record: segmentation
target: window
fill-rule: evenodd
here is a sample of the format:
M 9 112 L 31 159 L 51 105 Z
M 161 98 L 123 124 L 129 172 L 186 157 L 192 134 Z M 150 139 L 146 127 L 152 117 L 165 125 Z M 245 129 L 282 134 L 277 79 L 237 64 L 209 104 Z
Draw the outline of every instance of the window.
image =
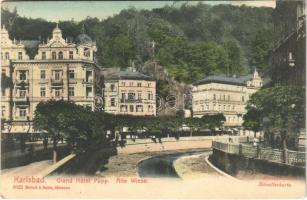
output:
M 20 71 L 19 74 L 19 80 L 24 81 L 27 79 L 26 75 L 26 71 Z
M 52 52 L 52 59 L 56 60 L 56 52 Z
M 58 54 L 58 57 L 61 61 L 63 58 L 63 52 L 61 50 Z
M 125 86 L 125 82 L 122 82 L 122 86 Z
M 75 79 L 75 75 L 74 70 L 69 70 L 69 79 Z
M 90 49 L 88 48 L 84 48 L 83 56 L 84 55 L 86 57 L 90 57 Z
M 141 87 L 141 82 L 138 82 L 137 85 L 137 87 Z
M 114 107 L 115 105 L 115 98 L 111 98 L 111 106 Z
M 19 90 L 19 97 L 23 97 L 22 98 L 26 97 L 26 90 Z
M 148 92 L 148 100 L 153 100 L 153 96 L 152 92 Z
M 225 102 L 226 97 L 225 99 L 225 95 L 223 95 L 223 99 Z
M 5 115 L 5 106 L 2 106 L 1 112 L 1 116 L 4 117 Z
M 143 106 L 141 105 L 137 105 L 136 108 L 136 112 L 143 112 Z M 150 104 L 148 107 L 148 111 L 150 106 Z
M 1 51 L 1 60 L 3 60 L 3 53 Z
M 73 58 L 73 51 L 69 51 L 69 59 L 72 60 Z
M 19 116 L 23 118 L 26 117 L 27 113 L 25 108 L 20 108 L 19 111 Z
M 18 60 L 22 60 L 22 52 L 18 52 Z
M 235 110 L 235 105 L 233 105 L 233 110 Z
M 60 97 L 60 89 L 55 89 L 55 97 Z
M 1 73 L 1 77 L 7 76 L 6 75 L 6 70 L 4 69 L 2 69 Z
M 213 100 L 216 100 L 216 96 L 217 95 L 213 94 Z
M 131 82 L 130 81 L 129 86 L 133 86 L 133 82 Z
M 41 97 L 45 97 L 46 95 L 46 88 L 45 87 L 41 87 L 40 90 L 40 95 Z
M 225 106 L 224 104 L 223 109 L 226 110 L 226 105 Z
M 121 95 L 121 99 L 124 100 L 125 100 L 125 93 L 122 93 Z
M 55 80 L 60 80 L 60 71 L 55 71 L 55 77 L 54 75 Z
M 113 84 L 110 85 L 111 92 L 114 92 L 115 90 L 115 85 Z
M 5 54 L 5 59 L 8 60 L 10 59 L 9 53 L 7 51 Z
M 141 100 L 142 98 L 142 93 L 138 93 L 138 100 Z
M 134 107 L 135 106 L 131 105 L 129 106 L 130 112 L 134 112 Z
M 134 100 L 135 98 L 135 93 L 128 93 L 128 100 Z
M 42 60 L 46 60 L 46 52 L 42 52 Z
M 152 86 L 151 85 L 151 83 L 148 83 L 148 87 Z
M 42 80 L 46 79 L 46 71 L 45 70 L 41 70 L 40 77 Z
M 74 89 L 74 87 L 69 87 L 69 92 L 68 90 L 69 96 L 75 96 Z
M 228 95 L 228 101 L 230 101 L 230 95 Z
M 242 102 L 246 101 L 245 100 L 243 95 L 242 98 Z
M 5 89 L 0 90 L 2 91 L 2 96 L 5 96 L 6 92 L 5 93 Z
M 121 105 L 120 110 L 122 112 L 127 112 L 127 106 L 125 105 Z

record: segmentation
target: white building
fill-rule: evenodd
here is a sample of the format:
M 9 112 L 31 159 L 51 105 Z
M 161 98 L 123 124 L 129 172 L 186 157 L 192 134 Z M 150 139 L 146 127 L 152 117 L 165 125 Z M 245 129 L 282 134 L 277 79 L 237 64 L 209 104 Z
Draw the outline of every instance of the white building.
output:
M 156 82 L 153 78 L 140 73 L 131 69 L 127 69 L 126 71 L 122 71 L 118 68 L 109 68 L 102 71 L 102 75 L 105 77 L 104 82 L 104 92 L 103 90 L 105 104 L 104 105 L 105 111 L 109 113 L 116 114 L 125 114 L 130 115 L 141 116 L 156 115 Z
M 243 116 L 246 112 L 245 107 L 248 100 L 250 96 L 258 90 L 262 85 L 262 80 L 257 71 L 255 69 L 253 75 L 249 75 L 240 77 L 214 76 L 209 76 L 204 79 L 197 81 L 193 84 L 192 94 L 193 98 L 192 102 L 193 116 L 196 117 L 201 117 L 205 115 L 210 115 L 222 113 L 226 119 L 225 126 L 229 126 L 234 127 L 241 126 L 243 122 Z

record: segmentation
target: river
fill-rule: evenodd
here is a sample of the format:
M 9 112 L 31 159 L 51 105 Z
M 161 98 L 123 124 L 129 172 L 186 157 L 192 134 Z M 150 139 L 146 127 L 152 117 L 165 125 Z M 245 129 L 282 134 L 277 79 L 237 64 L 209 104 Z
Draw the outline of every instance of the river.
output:
M 138 164 L 138 173 L 140 177 L 157 178 L 180 178 L 176 172 L 173 166 L 173 162 L 177 159 L 183 156 L 196 155 L 202 154 L 205 153 L 210 153 L 210 151 L 187 151 L 189 152 L 184 152 L 153 157 L 142 161 Z

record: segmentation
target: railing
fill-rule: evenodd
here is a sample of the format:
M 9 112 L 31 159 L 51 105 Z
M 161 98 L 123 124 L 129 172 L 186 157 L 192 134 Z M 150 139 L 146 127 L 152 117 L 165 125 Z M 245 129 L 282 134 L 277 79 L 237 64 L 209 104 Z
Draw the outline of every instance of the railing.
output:
M 15 102 L 28 102 L 29 101 L 29 97 L 27 96 L 15 96 L 14 99 Z
M 301 166 L 305 166 L 306 157 L 306 153 L 297 151 L 285 150 L 286 151 L 272 149 L 270 148 L 263 148 L 259 146 L 251 146 L 238 143 L 231 143 L 224 141 L 213 141 L 212 144 L 212 148 L 232 154 L 237 154 L 245 157 L 252 158 L 256 158 L 271 161 L 269 162 L 283 163 L 291 165 Z
M 29 80 L 28 79 L 24 80 L 16 79 L 15 80 L 16 85 L 22 85 L 20 84 L 28 85 L 29 84 Z
M 63 85 L 63 80 L 61 79 L 57 80 L 55 79 L 51 79 L 51 84 L 54 85 Z

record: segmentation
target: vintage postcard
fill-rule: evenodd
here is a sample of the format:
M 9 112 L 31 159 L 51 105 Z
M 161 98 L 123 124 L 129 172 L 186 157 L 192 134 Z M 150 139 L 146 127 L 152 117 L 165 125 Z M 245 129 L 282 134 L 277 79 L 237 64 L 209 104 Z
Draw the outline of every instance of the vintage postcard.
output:
M 265 0 L 241 1 L 228 0 L 222 1 L 2 1 L 1 6 L 1 159 L 0 192 L 1 198 L 85 198 L 114 199 L 140 198 L 144 199 L 281 198 L 304 198 L 306 190 L 306 98 L 306 4 L 304 0 Z

